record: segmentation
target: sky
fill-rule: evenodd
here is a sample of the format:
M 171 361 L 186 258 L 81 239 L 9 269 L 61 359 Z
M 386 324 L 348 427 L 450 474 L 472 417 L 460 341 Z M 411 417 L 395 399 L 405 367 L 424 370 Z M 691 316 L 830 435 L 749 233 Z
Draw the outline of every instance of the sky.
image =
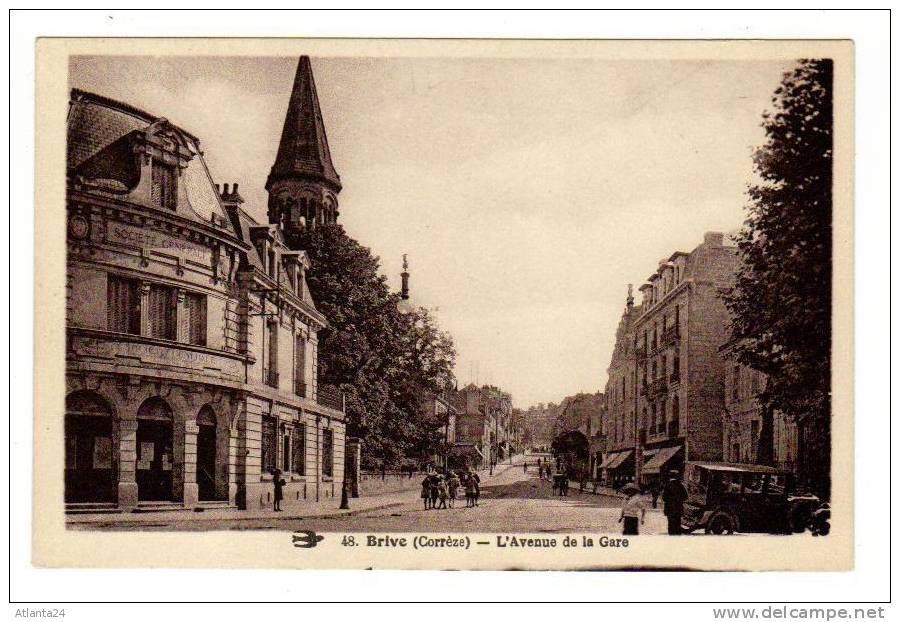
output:
M 334 165 L 341 177 L 340 220 L 350 235 L 374 251 L 392 287 L 399 289 L 402 254 L 408 253 L 412 302 L 433 310 L 442 328 L 452 333 L 458 353 L 456 373 L 460 382 L 492 383 L 512 393 L 515 406 L 557 401 L 573 393 L 602 391 L 629 282 L 637 288 L 675 250 L 689 251 L 702 241 L 704 231 L 736 231 L 745 219 L 746 187 L 752 180 L 751 152 L 765 140 L 760 120 L 789 63 L 756 61 L 431 58 L 312 58 L 312 65 Z M 247 209 L 264 222 L 267 200 L 264 184 L 275 157 L 297 63 L 296 57 L 75 57 L 70 64 L 70 85 L 120 100 L 167 119 L 198 137 L 216 183 L 238 183 Z

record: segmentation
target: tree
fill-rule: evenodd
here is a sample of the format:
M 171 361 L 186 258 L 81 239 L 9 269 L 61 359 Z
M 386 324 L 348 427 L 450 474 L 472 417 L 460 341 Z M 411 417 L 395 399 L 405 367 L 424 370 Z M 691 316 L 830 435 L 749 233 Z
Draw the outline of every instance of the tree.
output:
M 806 456 L 810 483 L 827 496 L 830 489 L 832 238 L 832 98 L 833 64 L 831 60 L 804 60 L 786 74 L 772 99 L 773 110 L 762 117 L 767 140 L 754 156 L 755 169 L 760 181 L 749 188 L 749 216 L 736 241 L 743 261 L 733 288 L 725 293 L 725 301 L 733 317 L 732 327 L 738 361 L 767 375 L 768 381 L 759 398 L 762 415 L 759 462 L 773 463 L 773 418 L 776 411 L 786 415 L 806 430 L 820 432 L 813 444 L 820 455 Z
M 317 308 L 329 320 L 329 326 L 319 334 L 319 373 L 322 381 L 339 386 L 346 396 L 348 434 L 364 439 L 363 466 L 373 468 L 395 464 L 404 457 L 417 455 L 438 437 L 439 423 L 428 420 L 422 408 L 424 400 L 451 381 L 455 353 L 451 337 L 440 331 L 425 309 L 415 309 L 405 316 L 396 309 L 399 295 L 389 290 L 385 277 L 378 273 L 378 259 L 366 248 L 348 236 L 341 225 L 329 224 L 303 233 L 298 241 L 307 252 L 311 263 L 307 281 Z

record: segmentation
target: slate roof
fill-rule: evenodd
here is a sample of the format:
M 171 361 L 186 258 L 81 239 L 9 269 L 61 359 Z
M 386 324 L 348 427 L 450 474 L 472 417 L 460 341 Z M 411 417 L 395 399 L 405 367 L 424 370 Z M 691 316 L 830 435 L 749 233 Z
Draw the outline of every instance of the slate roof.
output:
M 338 191 L 341 189 L 340 178 L 333 165 L 312 71 L 309 56 L 302 56 L 299 60 L 276 158 L 267 182 L 267 188 L 278 179 L 297 177 L 324 181 Z

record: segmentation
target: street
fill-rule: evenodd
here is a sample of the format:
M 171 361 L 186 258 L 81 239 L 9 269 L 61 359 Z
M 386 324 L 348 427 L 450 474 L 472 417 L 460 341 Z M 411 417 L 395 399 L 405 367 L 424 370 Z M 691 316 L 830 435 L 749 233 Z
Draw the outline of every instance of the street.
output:
M 417 490 L 352 500 L 350 509 L 364 507 L 348 515 L 334 511 L 332 515 L 298 516 L 252 513 L 236 511 L 214 515 L 210 512 L 205 515 L 174 513 L 146 516 L 140 521 L 115 519 L 79 524 L 70 524 L 70 528 L 113 530 L 253 530 L 268 529 L 290 531 L 301 529 L 322 532 L 460 532 L 559 533 L 573 532 L 620 533 L 621 525 L 618 520 L 622 499 L 604 494 L 580 493 L 574 482 L 567 497 L 560 497 L 552 489 L 551 482 L 538 479 L 535 466 L 531 466 L 525 474 L 519 461 L 515 465 L 500 465 L 493 476 L 482 471 L 482 492 L 478 507 L 467 508 L 464 496 L 457 499 L 454 508 L 425 510 Z M 665 532 L 665 520 L 660 509 L 648 509 L 646 521 L 641 533 L 657 534 Z

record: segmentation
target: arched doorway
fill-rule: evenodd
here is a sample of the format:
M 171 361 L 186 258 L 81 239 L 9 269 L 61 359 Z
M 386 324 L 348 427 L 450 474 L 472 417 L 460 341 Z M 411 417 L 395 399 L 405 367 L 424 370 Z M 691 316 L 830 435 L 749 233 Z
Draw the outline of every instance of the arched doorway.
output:
M 198 426 L 197 445 L 197 456 L 196 473 L 198 488 L 198 498 L 202 501 L 215 500 L 217 496 L 216 489 L 216 470 L 217 442 L 216 429 L 217 423 L 215 414 L 211 407 L 207 405 L 200 410 L 197 419 Z
M 160 398 L 154 397 L 145 401 L 138 410 L 136 479 L 138 486 L 138 499 L 142 501 L 154 501 L 173 500 L 173 414 L 168 404 Z
M 112 411 L 108 403 L 94 392 L 82 391 L 70 395 L 66 400 L 65 431 L 65 503 L 113 502 L 115 498 L 114 487 L 114 462 L 112 436 Z

